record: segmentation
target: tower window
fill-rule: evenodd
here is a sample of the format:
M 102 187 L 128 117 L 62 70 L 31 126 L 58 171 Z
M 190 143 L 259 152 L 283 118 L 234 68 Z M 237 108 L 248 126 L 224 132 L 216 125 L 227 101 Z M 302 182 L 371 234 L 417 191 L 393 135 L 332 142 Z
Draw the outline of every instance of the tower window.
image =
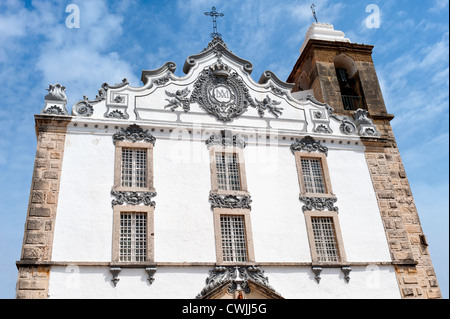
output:
M 337 78 L 339 85 L 342 98 L 343 105 L 345 110 L 367 109 L 358 70 L 356 64 L 354 60 L 344 54 L 340 54 L 335 58 L 334 62 L 336 73 Z

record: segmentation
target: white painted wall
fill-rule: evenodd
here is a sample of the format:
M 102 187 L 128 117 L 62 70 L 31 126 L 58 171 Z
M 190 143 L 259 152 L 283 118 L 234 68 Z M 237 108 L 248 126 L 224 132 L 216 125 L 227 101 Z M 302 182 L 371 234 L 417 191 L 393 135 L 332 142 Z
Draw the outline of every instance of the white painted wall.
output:
M 213 222 L 213 215 L 207 198 L 211 187 L 209 153 L 204 141 L 206 136 L 193 140 L 177 140 L 179 131 L 173 131 L 170 139 L 167 133 L 154 132 L 157 138 L 154 150 L 154 185 L 157 191 L 154 224 L 155 262 L 216 262 Z M 56 221 L 52 260 L 64 262 L 111 262 L 112 222 L 111 190 L 114 172 L 114 147 L 111 135 L 117 130 L 90 129 L 71 126 L 67 135 Z M 295 159 L 289 148 L 291 141 L 280 141 L 279 145 L 267 147 L 250 143 L 244 150 L 247 183 L 252 199 L 251 219 L 256 262 L 311 262 L 311 257 L 302 207 L 303 203 L 298 199 L 299 189 Z M 339 219 L 348 262 L 390 262 L 386 238 L 364 155 L 362 146 L 340 146 L 329 143 L 328 163 L 333 190 L 338 199 Z M 107 267 L 75 267 L 76 273 L 70 273 L 71 268 L 52 267 L 50 278 L 50 298 L 193 298 L 202 290 L 211 267 L 159 267 L 152 287 L 147 283 L 145 269 L 123 269 L 119 276 L 120 281 L 115 289 L 110 281 L 111 277 Z M 310 267 L 263 267 L 272 286 L 285 298 L 380 298 L 399 297 L 394 270 L 389 266 L 375 267 L 375 270 L 362 267 L 352 268 L 350 284 L 344 282 L 340 269 L 324 269 L 320 286 L 316 283 Z M 378 287 L 367 289 L 366 282 L 376 277 Z M 75 286 L 67 289 L 74 277 L 77 281 Z
M 154 276 L 154 281 L 150 286 L 147 274 L 144 269 L 122 269 L 118 276 L 119 280 L 116 287 L 111 281 L 112 276 L 108 269 L 103 267 L 79 267 L 71 266 L 65 267 L 52 267 L 49 286 L 49 298 L 62 299 L 90 298 L 97 299 L 105 298 L 112 299 L 116 298 L 151 299 L 194 299 L 202 290 L 210 268 L 206 267 L 159 267 Z M 366 267 L 352 267 L 350 274 L 350 282 L 346 282 L 340 269 L 332 268 L 326 268 L 322 271 L 320 283 L 315 282 L 313 271 L 307 267 L 264 267 L 265 274 L 269 279 L 269 284 L 281 295 L 287 299 L 385 299 L 398 299 L 400 296 L 393 267 L 370 265 Z

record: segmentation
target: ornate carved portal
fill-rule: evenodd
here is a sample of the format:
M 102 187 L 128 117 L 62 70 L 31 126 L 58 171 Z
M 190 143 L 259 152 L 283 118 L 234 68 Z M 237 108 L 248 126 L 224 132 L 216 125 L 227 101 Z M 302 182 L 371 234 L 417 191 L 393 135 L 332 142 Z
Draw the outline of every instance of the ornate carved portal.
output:
M 247 266 L 217 266 L 209 272 L 209 275 L 205 282 L 205 286 L 196 298 L 199 299 L 283 299 L 283 297 L 278 293 L 269 284 L 268 278 L 264 275 L 264 271 L 260 267 L 252 265 Z

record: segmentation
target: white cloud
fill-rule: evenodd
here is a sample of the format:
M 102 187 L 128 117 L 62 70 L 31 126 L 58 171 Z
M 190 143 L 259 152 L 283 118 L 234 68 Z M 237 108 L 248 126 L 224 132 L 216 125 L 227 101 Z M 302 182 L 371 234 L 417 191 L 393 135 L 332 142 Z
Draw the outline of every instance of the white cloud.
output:
M 449 4 L 449 0 L 435 0 L 432 2 L 434 2 L 433 6 L 429 9 L 430 12 L 435 13 L 439 13 L 445 11 L 443 10 L 448 8 Z M 447 11 L 449 10 L 445 10 Z

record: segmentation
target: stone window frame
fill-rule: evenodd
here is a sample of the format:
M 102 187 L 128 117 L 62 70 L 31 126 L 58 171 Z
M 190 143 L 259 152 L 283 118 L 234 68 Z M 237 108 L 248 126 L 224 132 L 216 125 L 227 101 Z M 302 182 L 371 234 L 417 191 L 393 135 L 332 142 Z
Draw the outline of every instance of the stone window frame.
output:
M 295 158 L 299 184 L 300 188 L 300 193 L 299 197 L 316 197 L 335 198 L 332 188 L 327 159 L 326 155 L 322 153 L 317 153 L 296 151 L 294 152 Z M 302 158 L 310 158 L 319 159 L 322 167 L 323 179 L 325 184 L 326 192 L 324 193 L 314 193 L 306 192 L 306 188 L 304 178 L 301 161 Z
M 317 211 L 305 210 L 304 213 L 309 244 L 312 262 L 315 265 L 341 265 L 347 262 L 342 234 L 339 221 L 338 214 L 336 211 Z M 327 217 L 332 218 L 336 241 L 337 246 L 337 250 L 339 255 L 338 261 L 320 261 L 317 253 L 312 225 L 312 217 Z
M 245 165 L 245 159 L 244 154 L 242 149 L 237 147 L 215 146 L 210 146 L 209 149 L 210 160 L 211 182 L 211 192 L 216 194 L 223 195 L 249 195 L 247 185 Z M 241 190 L 227 190 L 219 189 L 217 172 L 216 159 L 216 153 L 220 153 L 219 152 L 227 154 L 236 154 L 237 160 L 239 164 L 239 174 Z
M 115 206 L 113 210 L 113 231 L 112 254 L 112 262 L 118 264 L 145 264 L 154 262 L 154 206 Z M 137 262 L 135 261 L 120 261 L 120 221 L 121 213 L 146 213 L 146 235 L 147 233 L 146 244 L 147 249 L 146 252 L 146 260 Z
M 255 262 L 254 244 L 252 232 L 251 221 L 250 209 L 219 208 L 214 208 L 213 211 L 214 229 L 215 239 L 216 257 L 216 261 L 217 265 L 253 265 Z M 246 239 L 247 255 L 247 261 L 243 262 L 231 261 L 223 261 L 222 237 L 221 224 L 220 219 L 221 215 L 236 215 L 244 217 L 244 223 Z
M 151 192 L 155 191 L 153 183 L 153 143 L 137 142 L 117 141 L 115 145 L 115 161 L 114 176 L 114 180 L 113 191 L 119 191 L 142 192 L 142 191 Z M 122 152 L 123 148 L 141 149 L 146 151 L 146 187 L 126 187 L 122 186 Z

